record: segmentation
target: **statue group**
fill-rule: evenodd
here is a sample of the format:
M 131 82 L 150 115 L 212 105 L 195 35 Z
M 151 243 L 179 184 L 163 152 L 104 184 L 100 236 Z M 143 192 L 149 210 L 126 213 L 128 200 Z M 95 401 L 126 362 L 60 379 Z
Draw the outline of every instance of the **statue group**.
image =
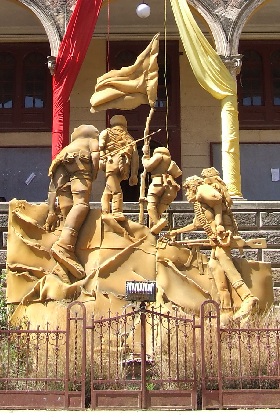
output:
M 122 115 L 114 115 L 110 121 L 110 126 L 100 132 L 92 125 L 82 125 L 74 129 L 70 142 L 53 160 L 49 169 L 50 182 L 47 202 L 37 205 L 15 199 L 10 202 L 7 262 L 7 302 L 16 306 L 11 318 L 15 321 L 27 317 L 36 325 L 43 322 L 55 325 L 60 317 L 66 304 L 74 300 L 82 301 L 98 316 L 104 315 L 110 309 L 111 313 L 121 313 L 128 304 L 126 297 L 126 281 L 155 281 L 157 290 L 155 306 L 161 306 L 169 311 L 175 306 L 187 313 L 199 313 L 200 306 L 206 299 L 213 299 L 219 302 L 222 322 L 226 323 L 240 319 L 245 320 L 257 311 L 268 309 L 273 303 L 272 279 L 270 264 L 244 259 L 242 253 L 244 247 L 262 248 L 266 246 L 264 239 L 243 240 L 239 233 L 232 211 L 232 200 L 218 171 L 212 167 L 204 169 L 199 176 L 188 177 L 182 185 L 187 201 L 193 204 L 194 221 L 186 226 L 171 229 L 165 213 L 181 188 L 178 181 L 183 172 L 172 159 L 169 149 L 159 144 L 151 154 L 149 143 L 150 135 L 146 126 L 143 138 L 135 140 L 129 133 L 126 118 Z M 137 143 L 143 139 L 142 154 L 143 173 L 140 177 L 139 222 L 129 219 L 123 212 L 122 180 L 128 180 L 130 186 L 137 185 L 139 178 L 139 155 Z M 100 208 L 91 208 L 89 199 L 99 170 L 105 173 L 105 183 Z M 187 238 L 187 233 L 197 229 L 203 237 L 193 240 Z M 146 55 L 140 57 L 133 68 L 146 60 Z M 147 211 L 147 223 L 143 222 L 143 208 Z M 143 175 L 148 173 L 150 181 L 147 186 Z M 144 50 L 154 57 L 154 48 Z M 143 94 L 136 101 L 144 101 Z
M 126 119 L 122 114 L 111 118 L 110 127 L 99 133 L 93 125 L 81 125 L 73 131 L 70 144 L 57 155 L 49 169 L 50 183 L 47 203 L 36 205 L 16 200 L 10 202 L 8 265 L 8 289 L 7 294 L 9 303 L 18 304 L 15 314 L 23 313 L 34 304 L 78 300 L 91 303 L 97 313 L 102 314 L 110 308 L 120 313 L 125 305 L 125 280 L 147 281 L 155 280 L 157 285 L 157 305 L 161 304 L 169 310 L 175 305 L 187 312 L 198 313 L 201 303 L 208 298 L 219 301 L 223 322 L 247 318 L 258 310 L 267 308 L 273 301 L 270 268 L 267 264 L 232 256 L 232 249 L 242 251 L 244 246 L 265 247 L 265 241 L 261 239 L 243 240 L 240 236 L 232 211 L 232 200 L 217 170 L 213 167 L 204 169 L 200 176 L 188 177 L 182 184 L 188 202 L 193 203 L 194 217 L 192 224 L 175 229 L 169 229 L 167 218 L 163 215 L 175 198 L 180 187 L 176 180 L 182 173 L 166 147 L 157 147 L 151 156 L 149 146 L 145 143 L 142 149 L 142 163 L 145 170 L 151 174 L 150 183 L 147 187 L 145 201 L 149 226 L 129 220 L 123 212 L 123 197 L 121 181 L 129 178 L 129 185 L 135 185 L 138 181 L 139 158 L 136 142 L 128 132 Z M 100 209 L 90 209 L 90 196 L 99 169 L 105 172 L 105 183 Z M 195 229 L 204 232 L 205 238 L 190 240 L 184 235 Z M 179 235 L 184 236 L 184 240 L 177 240 Z

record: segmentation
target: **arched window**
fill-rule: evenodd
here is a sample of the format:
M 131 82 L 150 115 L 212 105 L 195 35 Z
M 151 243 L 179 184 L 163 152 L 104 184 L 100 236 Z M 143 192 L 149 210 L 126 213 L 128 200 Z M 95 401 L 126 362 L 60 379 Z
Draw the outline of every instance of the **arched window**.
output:
M 241 129 L 280 129 L 280 41 L 274 41 L 241 41 L 239 51 L 243 55 L 241 72 L 238 81 L 239 119 Z
M 14 101 L 14 93 L 15 73 L 16 63 L 14 58 L 12 54 L 3 52 L 4 53 L 0 53 L 0 61 L 1 65 L 0 70 L 0 109 L 9 109 L 13 107 Z
M 242 66 L 241 89 L 242 105 L 247 106 L 259 106 L 264 104 L 263 87 L 262 57 L 256 52 L 251 50 L 247 50 L 244 54 Z
M 272 53 L 271 58 L 271 68 L 272 76 L 271 74 L 272 79 L 272 83 L 273 103 L 276 106 L 280 106 L 280 47 L 279 50 Z
M 42 54 L 36 52 L 32 52 L 25 57 L 23 65 L 23 91 L 24 108 L 44 108 L 46 104 L 46 79 L 45 75 L 46 59 Z
M 52 120 L 52 94 L 51 77 L 47 65 L 47 57 L 50 53 L 48 44 L 41 44 L 35 43 L 25 44 L 14 44 L 0 44 L 0 131 L 50 131 Z

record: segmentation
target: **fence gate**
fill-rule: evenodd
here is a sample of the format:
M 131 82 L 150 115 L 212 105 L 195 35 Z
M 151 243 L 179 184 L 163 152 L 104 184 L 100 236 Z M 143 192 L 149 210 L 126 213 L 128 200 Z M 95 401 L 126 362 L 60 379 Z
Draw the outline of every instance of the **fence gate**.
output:
M 119 316 L 105 318 L 97 320 L 92 319 L 91 325 L 87 325 L 87 345 L 90 349 L 90 358 L 89 363 L 90 367 L 91 401 L 90 405 L 92 409 L 118 408 L 117 409 L 129 408 L 148 409 L 146 408 L 163 409 L 173 408 L 180 409 L 196 409 L 197 401 L 195 328 L 194 319 L 147 309 L 142 304 L 140 309 L 131 311 Z
M 219 306 L 216 302 L 208 301 L 201 306 L 201 363 L 202 373 L 201 377 L 202 393 L 202 409 L 275 408 L 280 408 L 280 336 L 279 321 L 272 315 L 241 324 L 233 323 L 225 327 L 220 325 L 220 315 Z
M 37 328 L 33 330 L 28 323 L 20 329 L 0 329 L 0 409 L 85 409 L 85 339 L 80 337 L 80 332 L 84 330 L 83 326 L 85 318 L 85 308 L 81 307 L 80 314 L 76 313 L 73 318 L 68 309 L 67 328 L 54 330 Z M 72 335 L 70 340 L 70 330 L 72 330 Z
M 0 409 L 11 409 L 166 409 L 194 410 L 198 408 L 207 409 L 252 408 L 280 408 L 280 328 L 278 319 L 269 319 L 242 325 L 235 323 L 221 327 L 219 305 L 213 301 L 207 301 L 202 304 L 200 318 L 188 317 L 181 313 L 150 309 L 143 304 L 137 309 L 132 309 L 118 316 L 108 313 L 108 318 L 94 319 L 81 302 L 73 302 L 67 308 L 67 321 L 64 329 L 33 329 L 28 325 L 20 329 L 0 329 Z

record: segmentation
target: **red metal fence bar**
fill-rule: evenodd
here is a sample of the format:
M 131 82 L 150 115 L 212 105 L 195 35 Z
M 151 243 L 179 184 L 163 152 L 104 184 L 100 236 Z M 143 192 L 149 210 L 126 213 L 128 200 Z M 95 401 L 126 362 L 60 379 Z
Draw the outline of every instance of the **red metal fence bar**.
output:
M 230 323 L 226 326 L 220 326 L 220 316 L 218 304 L 210 301 L 203 304 L 201 313 L 202 355 L 202 409 L 217 408 L 221 409 L 232 408 L 280 408 L 279 346 L 279 323 L 277 318 L 257 317 L 240 322 Z
M 85 409 L 86 385 L 86 309 L 84 304 L 80 302 L 73 302 L 67 307 L 66 340 L 65 391 L 65 408 L 68 408 L 74 405 L 75 409 Z

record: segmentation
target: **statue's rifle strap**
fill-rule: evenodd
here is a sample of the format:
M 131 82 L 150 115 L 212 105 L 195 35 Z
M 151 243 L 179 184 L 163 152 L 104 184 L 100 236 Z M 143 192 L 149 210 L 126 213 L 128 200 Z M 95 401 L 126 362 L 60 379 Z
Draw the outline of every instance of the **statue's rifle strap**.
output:
M 148 138 L 152 136 L 162 130 L 160 129 L 158 129 L 158 130 L 151 133 L 139 139 L 129 142 L 124 146 L 118 148 L 114 148 L 116 149 L 112 151 L 104 154 L 101 156 L 104 158 L 108 156 L 112 156 L 124 150 L 131 145 L 135 145 L 134 144 L 139 142 L 143 140 L 145 141 Z

